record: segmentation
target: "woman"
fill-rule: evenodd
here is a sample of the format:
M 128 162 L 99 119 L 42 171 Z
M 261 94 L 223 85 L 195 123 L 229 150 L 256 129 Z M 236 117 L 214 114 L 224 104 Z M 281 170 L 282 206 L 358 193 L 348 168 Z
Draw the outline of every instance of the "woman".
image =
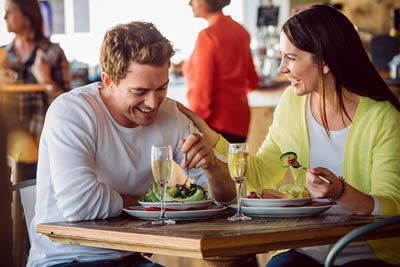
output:
M 290 169 L 297 184 L 304 184 L 315 198 L 330 198 L 338 203 L 336 212 L 347 214 L 371 215 L 391 215 L 400 214 L 400 103 L 393 95 L 372 65 L 352 24 L 343 14 L 328 6 L 316 5 L 295 15 L 284 24 L 280 39 L 282 61 L 279 69 L 289 80 L 291 84 L 284 94 L 275 112 L 273 121 L 266 139 L 255 156 L 251 156 L 247 180 L 248 190 L 253 191 L 269 187 L 282 179 L 286 170 L 281 164 L 279 158 L 281 154 L 291 151 L 297 153 L 299 162 L 304 166 L 314 167 L 307 172 L 297 169 Z M 338 257 L 334 264 L 350 266 L 389 266 L 389 264 L 400 264 L 400 248 L 393 246 L 399 239 L 373 241 L 352 243 Z M 321 266 L 331 246 L 319 246 L 315 247 L 291 250 L 275 255 L 267 265 L 268 267 L 285 266 Z M 228 143 L 189 110 L 180 107 L 182 111 L 192 118 L 197 126 L 218 152 L 226 155 Z M 329 180 L 331 185 L 323 181 L 317 176 L 322 176 Z
M 37 93 L 7 94 L 2 97 L 3 104 L 12 110 L 13 120 L 8 120 L 12 123 L 11 128 L 17 128 L 20 130 L 12 134 L 9 141 L 16 140 L 24 140 L 32 146 L 36 147 L 39 137 L 43 126 L 44 118 L 46 112 L 49 104 L 55 97 L 64 92 L 70 90 L 71 77 L 68 63 L 62 49 L 57 45 L 52 43 L 44 36 L 43 29 L 43 20 L 41 14 L 39 5 L 37 0 L 6 0 L 5 5 L 5 19 L 8 31 L 15 33 L 15 38 L 11 43 L 4 47 L 7 55 L 6 61 L 4 67 L 15 71 L 18 75 L 18 80 L 23 83 L 29 84 L 36 83 L 48 85 L 45 93 Z M 12 143 L 9 147 L 9 153 L 18 161 L 36 161 L 36 153 L 23 152 Z
M 258 79 L 252 59 L 250 48 L 250 36 L 246 30 L 229 16 L 225 16 L 222 12 L 223 7 L 229 4 L 231 0 L 191 0 L 189 3 L 193 10 L 194 16 L 206 19 L 209 26 L 199 33 L 194 50 L 183 71 L 188 85 L 188 98 L 190 108 L 199 115 L 215 130 L 221 134 L 230 142 L 244 142 L 247 136 L 250 119 L 250 111 L 247 99 L 247 90 L 256 87 L 258 83 Z

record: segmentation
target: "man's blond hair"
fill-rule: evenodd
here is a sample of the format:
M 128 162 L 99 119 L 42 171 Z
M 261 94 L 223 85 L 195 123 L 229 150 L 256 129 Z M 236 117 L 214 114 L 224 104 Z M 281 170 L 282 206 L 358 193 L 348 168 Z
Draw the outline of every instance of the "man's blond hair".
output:
M 170 59 L 175 53 L 169 40 L 164 37 L 156 28 L 152 23 L 142 22 L 132 22 L 130 23 L 117 25 L 106 32 L 100 51 L 100 62 L 103 70 L 110 78 L 114 83 L 118 84 L 121 79 L 125 78 L 129 67 L 132 62 L 140 64 L 144 64 L 157 66 L 161 66 L 170 61 Z

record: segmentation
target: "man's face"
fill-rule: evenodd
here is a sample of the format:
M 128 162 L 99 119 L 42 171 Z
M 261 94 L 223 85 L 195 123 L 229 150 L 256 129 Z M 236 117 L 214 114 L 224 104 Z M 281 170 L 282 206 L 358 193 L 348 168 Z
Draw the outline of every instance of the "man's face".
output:
M 168 62 L 161 66 L 156 66 L 133 63 L 129 66 L 127 74 L 125 78 L 119 81 L 118 85 L 112 82 L 109 85 L 105 82 L 108 92 L 105 102 L 115 120 L 122 126 L 132 128 L 139 126 L 146 126 L 152 124 L 156 117 L 159 108 L 166 96 L 169 81 L 168 74 L 169 63 Z

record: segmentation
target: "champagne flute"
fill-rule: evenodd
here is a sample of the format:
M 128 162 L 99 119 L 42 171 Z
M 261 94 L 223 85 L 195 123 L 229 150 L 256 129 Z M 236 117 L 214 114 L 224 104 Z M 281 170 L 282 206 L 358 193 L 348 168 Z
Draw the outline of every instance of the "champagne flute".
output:
M 165 212 L 165 197 L 168 181 L 171 177 L 172 171 L 172 164 L 173 158 L 172 153 L 172 149 L 170 145 L 166 145 L 162 146 L 152 146 L 151 153 L 151 166 L 154 179 L 158 186 L 160 193 L 161 199 L 161 207 L 160 216 L 158 220 L 152 222 L 152 224 L 159 225 L 168 225 L 175 224 L 175 221 L 167 218 Z
M 241 209 L 241 191 L 242 185 L 245 179 L 249 161 L 248 158 L 249 156 L 247 143 L 237 143 L 235 144 L 230 144 L 228 154 L 228 164 L 229 172 L 231 177 L 237 184 L 237 213 L 233 216 L 228 218 L 229 221 L 242 221 L 251 220 L 251 218 L 244 215 Z

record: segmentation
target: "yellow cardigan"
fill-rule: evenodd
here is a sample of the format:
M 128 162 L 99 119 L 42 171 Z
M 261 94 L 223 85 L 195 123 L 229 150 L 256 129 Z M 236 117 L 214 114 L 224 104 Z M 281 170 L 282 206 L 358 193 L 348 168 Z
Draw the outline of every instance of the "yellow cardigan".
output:
M 381 215 L 393 215 L 400 214 L 400 112 L 387 101 L 381 102 L 362 96 L 347 137 L 343 158 L 343 174 L 347 183 L 362 192 L 377 196 L 381 203 Z M 250 164 L 247 175 L 247 187 L 249 191 L 255 191 L 263 188 L 267 188 L 281 180 L 287 169 L 281 166 L 279 158 L 282 153 L 291 151 L 297 153 L 299 163 L 304 166 L 309 166 L 309 142 L 306 115 L 306 96 L 295 96 L 293 88 L 287 87 L 274 114 L 274 119 L 265 140 L 255 156 L 250 156 Z M 400 244 L 400 237 L 369 242 L 378 257 L 383 260 L 393 264 L 400 264 L 400 246 L 394 244 Z M 298 169 L 290 169 L 297 184 L 305 185 L 305 172 Z M 228 142 L 220 136 L 215 148 L 221 154 L 226 155 L 228 150 Z

